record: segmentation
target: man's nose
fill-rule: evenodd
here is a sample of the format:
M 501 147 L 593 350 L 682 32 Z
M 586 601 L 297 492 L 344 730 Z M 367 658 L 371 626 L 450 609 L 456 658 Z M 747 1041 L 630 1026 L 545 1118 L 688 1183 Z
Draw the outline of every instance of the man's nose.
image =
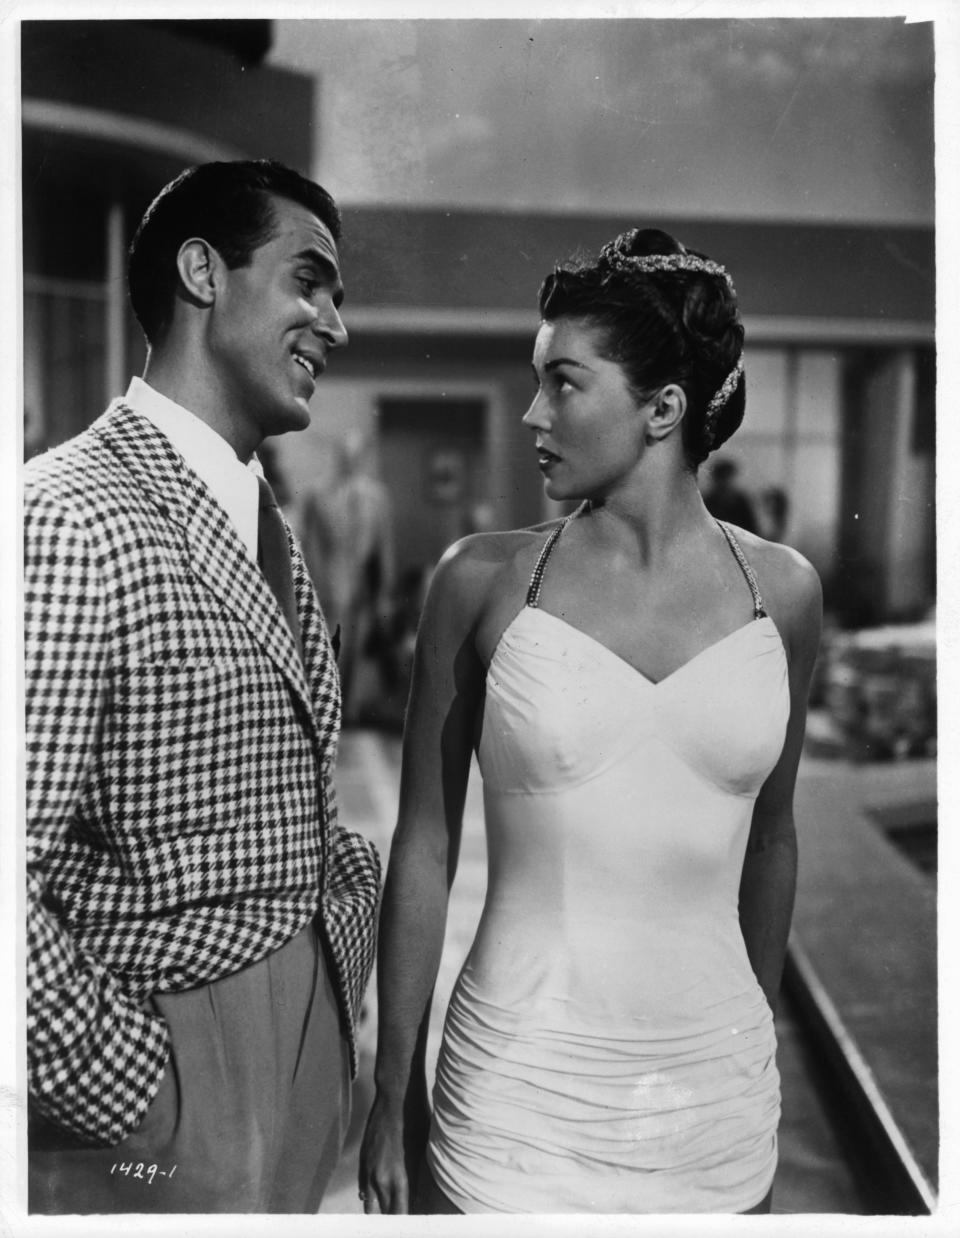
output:
M 349 336 L 338 309 L 331 304 L 324 310 L 319 310 L 312 326 L 313 332 L 324 339 L 330 349 L 345 346 L 348 342 Z

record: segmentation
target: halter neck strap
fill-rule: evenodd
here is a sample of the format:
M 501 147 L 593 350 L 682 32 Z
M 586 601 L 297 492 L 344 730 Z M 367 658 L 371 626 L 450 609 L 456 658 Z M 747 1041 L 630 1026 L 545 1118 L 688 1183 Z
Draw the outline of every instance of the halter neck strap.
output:
M 536 609 L 539 605 L 543 579 L 549 558 L 565 528 L 579 513 L 579 507 L 552 530 L 543 545 L 532 574 L 526 598 L 526 605 Z M 758 583 L 754 572 L 730 527 L 723 521 L 715 519 L 742 571 L 751 591 L 754 609 L 754 618 L 758 619 L 766 617 Z
M 542 547 L 532 574 L 526 598 L 526 605 L 535 609 L 539 606 L 541 587 L 548 559 L 561 535 L 568 524 L 579 512 L 579 508 L 553 529 Z
M 755 574 L 731 528 L 723 521 L 715 518 L 715 522 L 723 533 L 732 551 L 738 562 L 750 588 L 753 599 L 755 619 L 767 617 Z

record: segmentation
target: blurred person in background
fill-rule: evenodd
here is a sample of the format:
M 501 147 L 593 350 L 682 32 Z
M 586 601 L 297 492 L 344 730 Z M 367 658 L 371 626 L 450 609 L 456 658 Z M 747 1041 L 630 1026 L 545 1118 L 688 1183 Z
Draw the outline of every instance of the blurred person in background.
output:
M 658 230 L 630 230 L 604 247 L 595 263 L 560 265 L 542 285 L 533 366 L 537 394 L 525 415 L 550 499 L 580 504 L 568 517 L 534 528 L 469 536 L 448 551 L 434 574 L 421 623 L 404 742 L 400 802 L 381 916 L 376 1094 L 363 1141 L 359 1179 L 366 1211 L 457 1213 L 768 1212 L 776 1163 L 780 1096 L 773 1017 L 793 907 L 796 867 L 793 794 L 822 614 L 819 580 L 804 558 L 709 515 L 697 485 L 697 467 L 736 430 L 744 414 L 743 334 L 733 284 L 725 269 Z M 424 1043 L 460 840 L 468 771 L 475 750 L 483 781 L 489 867 L 484 911 L 449 1004 L 430 1107 Z
M 779 486 L 768 486 L 760 493 L 758 507 L 758 516 L 759 532 L 768 540 L 779 542 L 784 541 L 789 520 L 790 504 L 788 495 L 785 489 Z
M 752 500 L 738 482 L 739 468 L 735 461 L 728 458 L 722 458 L 715 462 L 710 471 L 710 483 L 703 495 L 703 500 L 708 512 L 716 518 L 734 525 L 745 531 L 752 533 L 758 532 L 758 524 Z
M 419 566 L 412 566 L 405 569 L 398 578 L 394 592 L 389 621 L 384 630 L 384 637 L 379 663 L 382 688 L 381 708 L 379 719 L 384 725 L 402 730 L 412 673 L 417 631 L 432 570 Z
M 360 1002 L 372 965 L 380 864 L 372 843 L 338 826 L 332 776 L 341 714 L 337 672 L 326 626 L 303 561 L 254 455 L 266 436 L 306 428 L 310 401 L 330 354 L 348 341 L 340 315 L 339 210 L 326 190 L 275 162 L 200 164 L 173 180 L 149 206 L 130 249 L 129 295 L 149 345 L 145 372 L 89 429 L 25 468 L 25 647 L 28 933 L 29 1207 L 43 1213 L 315 1212 L 339 1154 L 348 1123 Z
M 335 444 L 335 467 L 330 485 L 307 492 L 299 507 L 298 523 L 304 555 L 327 619 L 339 632 L 339 664 L 345 721 L 355 720 L 363 705 L 358 678 L 364 660 L 370 658 L 375 669 L 379 662 L 379 645 L 383 640 L 393 581 L 393 551 L 390 497 L 382 482 L 365 472 L 363 466 L 370 442 L 358 432 Z M 375 679 L 371 696 L 379 698 L 383 686 Z

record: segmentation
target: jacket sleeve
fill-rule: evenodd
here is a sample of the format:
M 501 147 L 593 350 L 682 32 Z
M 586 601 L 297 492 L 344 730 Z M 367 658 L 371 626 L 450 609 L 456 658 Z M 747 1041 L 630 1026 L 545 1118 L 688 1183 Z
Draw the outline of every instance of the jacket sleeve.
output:
M 375 955 L 377 919 L 381 889 L 381 862 L 376 846 L 362 835 L 339 824 L 333 783 L 329 774 L 324 777 L 324 809 L 330 841 L 322 911 L 325 927 L 336 958 L 344 961 L 342 980 L 353 1029 L 358 1026 L 363 998 L 372 971 Z
M 27 490 L 25 505 L 24 612 L 27 874 L 27 1048 L 29 1088 L 32 1102 L 46 1117 L 89 1143 L 113 1144 L 138 1127 L 162 1079 L 169 1050 L 166 1022 L 142 1008 L 100 961 L 78 949 L 64 921 L 65 913 L 47 887 L 58 844 L 77 820 L 78 811 L 103 728 L 108 678 L 108 589 L 85 525 L 43 494 Z

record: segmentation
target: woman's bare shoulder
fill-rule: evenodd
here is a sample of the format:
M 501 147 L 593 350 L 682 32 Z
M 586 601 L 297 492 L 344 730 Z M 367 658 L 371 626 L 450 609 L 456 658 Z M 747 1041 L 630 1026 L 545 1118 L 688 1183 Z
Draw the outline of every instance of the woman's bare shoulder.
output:
M 820 598 L 820 581 L 817 571 L 805 556 L 791 546 L 766 540 L 758 535 L 744 533 L 742 544 L 745 552 L 767 593 L 774 591 L 788 604 L 799 604 Z
M 452 544 L 439 561 L 431 579 L 430 593 L 435 603 L 453 604 L 475 614 L 496 589 L 498 581 L 526 568 L 528 561 L 532 567 L 540 548 L 551 530 L 559 522 L 553 521 L 546 524 L 511 530 L 471 534 Z
M 767 540 L 755 534 L 737 530 L 737 537 L 757 577 L 765 607 L 783 634 L 793 642 L 818 642 L 822 608 L 822 591 L 819 575 L 808 559 L 792 547 Z

